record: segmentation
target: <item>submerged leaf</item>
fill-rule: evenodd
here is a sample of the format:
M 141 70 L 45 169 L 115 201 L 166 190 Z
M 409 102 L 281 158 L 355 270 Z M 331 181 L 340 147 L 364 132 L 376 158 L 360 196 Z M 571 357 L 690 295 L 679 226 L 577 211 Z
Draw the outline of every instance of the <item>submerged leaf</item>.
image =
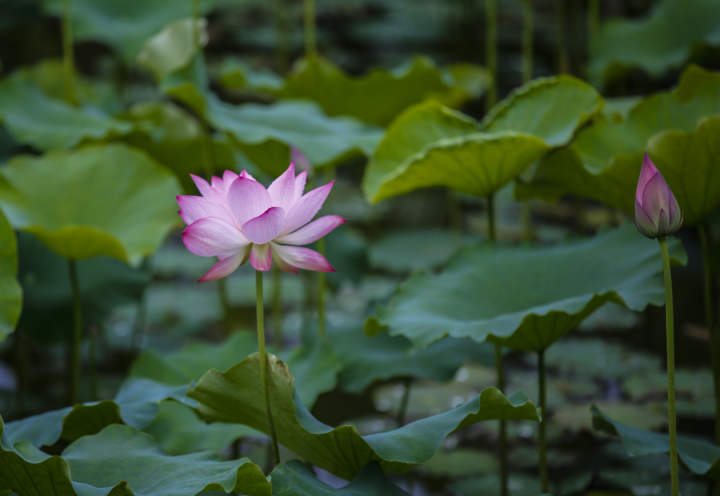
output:
M 477 397 L 447 412 L 413 422 L 395 430 L 363 436 L 350 424 L 334 428 L 326 425 L 314 418 L 294 396 L 294 380 L 286 365 L 270 354 L 270 399 L 279 442 L 306 460 L 346 479 L 351 478 L 372 461 L 379 461 L 385 471 L 404 471 L 431 458 L 447 435 L 460 428 L 476 422 L 503 418 L 510 420 L 538 420 L 536 408 L 522 394 L 507 398 L 495 388 L 486 389 Z M 224 373 L 214 370 L 209 370 L 187 394 L 198 402 L 197 412 L 206 420 L 241 423 L 265 432 L 268 430 L 260 381 L 260 363 L 258 354 L 254 354 Z
M 402 285 L 389 304 L 378 311 L 377 317 L 368 322 L 366 332 L 374 332 L 389 326 L 390 333 L 404 335 L 420 346 L 425 346 L 445 336 L 468 337 L 478 341 L 491 339 L 511 348 L 538 351 L 546 348 L 566 334 L 600 306 L 611 301 L 637 311 L 649 304 L 662 305 L 664 292 L 661 274 L 660 252 L 656 243 L 641 236 L 631 224 L 608 231 L 591 239 L 544 247 L 505 247 L 481 246 L 463 249 L 439 274 L 421 273 L 412 277 Z M 676 242 L 673 249 L 680 249 Z
M 173 199 L 180 191 L 177 181 L 172 174 L 143 153 L 127 146 L 115 144 L 90 146 L 73 152 L 54 151 L 40 157 L 18 156 L 0 170 L 0 203 L 14 227 L 30 232 L 59 254 L 70 259 L 82 259 L 100 255 L 110 256 L 135 266 L 158 248 L 164 237 L 178 221 Z

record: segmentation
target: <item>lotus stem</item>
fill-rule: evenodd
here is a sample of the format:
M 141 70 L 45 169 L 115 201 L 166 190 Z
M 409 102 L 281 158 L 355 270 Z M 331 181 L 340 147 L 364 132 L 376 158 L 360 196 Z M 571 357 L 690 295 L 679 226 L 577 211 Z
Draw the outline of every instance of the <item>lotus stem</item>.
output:
M 318 272 L 317 315 L 317 321 L 318 334 L 322 340 L 326 340 L 326 326 L 325 303 L 326 281 L 326 274 L 323 272 Z M 317 243 L 318 252 L 324 256 L 325 256 L 325 238 L 320 238 Z
M 522 39 L 523 57 L 523 83 L 527 83 L 532 79 L 533 67 L 533 0 L 523 0 L 522 6 L 523 8 L 523 35 Z
M 71 351 L 71 369 L 70 374 L 71 378 L 70 385 L 70 400 L 71 404 L 75 404 L 78 400 L 79 380 L 81 369 L 81 361 L 80 356 L 83 325 L 83 320 L 81 300 L 78 279 L 76 261 L 72 259 L 68 259 L 68 267 L 69 277 L 73 302 L 73 331 Z
M 599 26 L 599 4 L 598 0 L 589 0 L 588 6 L 587 17 L 587 25 L 588 33 L 591 40 L 597 33 Z
M 97 401 L 99 397 L 99 391 L 97 371 L 97 337 L 98 331 L 95 326 L 89 326 L 89 361 L 90 371 L 91 393 L 91 397 L 93 401 Z
M 304 31 L 305 53 L 306 57 L 312 56 L 317 53 L 316 38 L 316 4 L 315 0 L 304 0 Z
M 500 473 L 500 480 L 501 496 L 508 496 L 508 479 L 509 475 L 508 468 L 508 454 L 507 427 L 505 419 L 499 420 L 499 451 Z M 495 362 L 497 386 L 499 390 L 505 393 L 506 385 L 503 361 L 502 347 L 497 343 L 493 343 L 495 355 Z
M 566 9 L 566 5 L 565 0 L 555 0 L 556 26 L 556 41 L 557 55 L 558 71 L 560 74 L 564 74 L 568 72 L 568 59 L 565 44 L 566 44 L 565 35 Z
M 265 402 L 269 433 L 271 440 L 271 447 L 273 455 L 273 467 L 280 463 L 278 443 L 271 409 L 269 379 L 268 374 L 269 368 L 268 361 L 268 357 L 265 346 L 264 321 L 263 277 L 263 271 L 256 271 L 256 308 L 257 330 L 258 349 L 260 358 L 260 372 Z M 270 471 L 272 467 L 268 467 L 268 472 Z
M 76 97 L 74 77 L 74 53 L 73 49 L 72 12 L 71 0 L 63 0 L 62 7 L 62 42 L 64 87 L 66 101 L 72 105 L 76 104 Z
M 282 348 L 283 342 L 283 331 L 282 326 L 283 322 L 282 307 L 282 275 L 280 270 L 276 266 L 273 269 L 273 293 L 272 297 L 273 327 L 273 342 L 278 348 Z
M 549 492 L 549 484 L 547 460 L 547 449 L 546 430 L 547 418 L 546 395 L 546 378 L 545 355 L 545 350 L 538 351 L 538 359 L 537 363 L 538 369 L 538 387 L 539 405 L 541 413 L 541 418 L 539 426 L 539 468 L 541 483 L 541 492 L 545 494 Z
M 487 230 L 487 237 L 490 242 L 496 242 L 496 230 L 495 213 L 494 198 L 494 194 L 489 194 L 486 199 Z
M 715 400 L 715 437 L 716 443 L 720 443 L 720 334 L 715 327 L 714 316 L 713 297 L 714 293 L 713 288 L 712 253 L 712 242 L 709 224 L 705 223 L 698 227 L 699 238 L 700 238 L 704 269 L 704 296 L 705 318 L 706 326 L 710 335 L 711 353 Z
M 403 382 L 403 393 L 401 399 L 400 405 L 396 417 L 396 422 L 398 427 L 405 425 L 407 417 L 407 411 L 409 403 L 409 399 L 412 385 L 412 378 L 406 378 Z
M 486 66 L 489 73 L 490 79 L 489 85 L 486 96 L 486 113 L 494 106 L 497 101 L 497 0 L 485 0 L 486 28 Z
M 276 65 L 278 70 L 281 74 L 286 72 L 288 66 L 289 54 L 289 40 L 288 36 L 289 30 L 287 12 L 287 8 L 285 0 L 275 0 L 274 8 L 275 26 L 276 35 L 275 58 Z
M 677 446 L 674 371 L 675 366 L 674 333 L 674 323 L 673 300 L 670 259 L 666 239 L 663 237 L 658 239 L 661 248 L 665 288 L 666 337 L 667 368 L 668 386 L 668 423 L 670 451 L 671 492 L 672 496 L 678 496 L 679 490 Z

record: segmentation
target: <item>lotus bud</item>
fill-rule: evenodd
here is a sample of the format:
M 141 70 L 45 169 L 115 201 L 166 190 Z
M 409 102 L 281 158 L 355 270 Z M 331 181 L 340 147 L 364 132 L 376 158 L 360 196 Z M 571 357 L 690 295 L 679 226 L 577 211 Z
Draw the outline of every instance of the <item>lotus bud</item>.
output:
M 661 238 L 673 233 L 681 227 L 683 220 L 683 215 L 676 199 L 662 175 L 655 166 L 646 152 L 637 184 L 635 203 L 635 223 L 639 231 L 644 235 L 650 238 Z

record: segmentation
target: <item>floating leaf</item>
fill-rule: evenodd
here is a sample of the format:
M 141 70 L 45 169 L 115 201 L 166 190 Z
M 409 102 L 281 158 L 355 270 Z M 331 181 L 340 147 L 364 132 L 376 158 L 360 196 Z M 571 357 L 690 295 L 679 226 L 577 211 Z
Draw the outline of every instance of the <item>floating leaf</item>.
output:
M 175 456 L 165 455 L 154 443 L 151 437 L 129 426 L 110 425 L 97 434 L 79 439 L 67 447 L 60 456 L 49 456 L 23 441 L 10 445 L 4 436 L 0 448 L 0 486 L 27 496 L 90 496 L 109 495 L 178 496 L 199 493 L 206 490 L 234 491 L 251 496 L 271 496 L 270 485 L 259 467 L 245 458 L 231 461 L 218 461 L 203 453 Z M 0 434 L 4 427 L 0 418 Z
M 593 419 L 593 425 L 596 429 L 619 436 L 628 454 L 632 456 L 640 456 L 652 454 L 669 452 L 669 443 L 667 435 L 635 428 L 612 419 L 593 405 L 592 409 Z M 715 479 L 720 478 L 720 447 L 709 442 L 684 436 L 678 436 L 678 455 L 683 464 L 694 474 L 706 476 Z
M 328 486 L 317 479 L 311 469 L 299 461 L 293 460 L 274 469 L 271 475 L 273 494 L 288 496 L 400 496 L 408 494 L 387 480 L 377 464 L 371 464 L 362 470 L 353 481 L 343 488 L 337 489 Z
M 621 73 L 623 69 L 638 67 L 657 77 L 672 68 L 681 66 L 690 56 L 694 48 L 701 43 L 716 45 L 720 44 L 720 29 L 716 21 L 720 13 L 720 7 L 715 0 L 664 0 L 658 2 L 646 18 L 627 20 L 611 20 L 602 24 L 598 32 L 591 37 L 589 72 L 592 79 L 598 83 L 606 82 Z
M 380 309 L 376 317 L 367 323 L 366 333 L 389 327 L 391 333 L 404 335 L 420 346 L 425 346 L 445 336 L 468 337 L 481 342 L 489 338 L 511 348 L 537 351 L 545 349 L 570 331 L 595 310 L 610 300 L 634 310 L 641 310 L 649 304 L 662 305 L 664 293 L 661 272 L 660 252 L 656 243 L 641 236 L 632 225 L 627 224 L 620 228 L 608 231 L 591 239 L 561 244 L 549 247 L 502 247 L 484 246 L 462 249 L 440 274 L 419 273 L 403 284 L 387 306 Z M 680 250 L 679 244 L 675 243 L 673 249 Z M 677 258 L 684 259 L 682 252 Z
M 40 157 L 21 156 L 15 158 L 0 170 L 0 202 L 13 226 L 32 233 L 60 255 L 70 259 L 81 259 L 101 255 L 107 255 L 135 265 L 158 248 L 166 234 L 178 221 L 173 198 L 180 192 L 178 183 L 172 174 L 141 152 L 122 144 L 90 146 L 77 151 L 54 151 Z
M 98 140 L 130 132 L 133 128 L 130 124 L 110 117 L 95 107 L 75 107 L 61 100 L 50 97 L 36 87 L 23 82 L 21 78 L 10 77 L 0 82 L 0 118 L 13 138 L 20 143 L 31 145 L 42 150 L 57 148 L 71 148 L 85 140 Z
M 404 471 L 417 464 L 427 461 L 439 448 L 444 438 L 457 429 L 478 421 L 504 418 L 510 420 L 538 420 L 536 408 L 522 394 L 506 398 L 495 387 L 484 390 L 479 397 L 442 414 L 416 421 L 393 431 L 363 436 L 352 426 L 348 425 L 332 428 L 315 419 L 294 397 L 294 380 L 284 363 L 270 354 L 270 397 L 279 442 L 296 453 L 306 461 L 319 466 L 343 478 L 350 479 L 371 461 L 379 461 L 385 471 Z M 209 370 L 187 394 L 198 402 L 197 411 L 206 420 L 241 423 L 267 433 L 267 426 L 260 377 L 260 363 L 258 354 L 253 354 L 226 372 Z
M 170 73 L 179 69 L 189 64 L 199 49 L 207 43 L 208 39 L 205 19 L 198 19 L 195 23 L 193 18 L 178 19 L 170 23 L 162 30 L 147 41 L 137 56 L 138 63 L 153 72 L 157 79 L 161 79 Z
M 462 192 L 483 197 L 492 194 L 517 177 L 553 147 L 562 145 L 572 138 L 575 130 L 601 109 L 602 103 L 600 96 L 588 85 L 571 77 L 562 76 L 534 81 L 521 88 L 495 107 L 481 125 L 434 102 L 419 104 L 408 109 L 392 123 L 367 167 L 363 181 L 363 189 L 367 198 L 373 202 L 424 187 L 443 186 Z
M 0 343 L 4 340 L 6 336 L 14 330 L 22 308 L 22 291 L 17 279 L 17 246 L 15 234 L 2 211 L 0 209 Z
M 471 96 L 466 89 L 460 87 L 451 72 L 445 72 L 434 65 L 431 60 L 424 57 L 417 57 L 393 71 L 376 69 L 358 78 L 350 77 L 328 60 L 315 56 L 311 56 L 298 62 L 286 80 L 283 88 L 277 93 L 284 98 L 310 99 L 317 102 L 326 114 L 331 116 L 346 115 L 354 117 L 362 121 L 380 126 L 385 126 L 407 107 L 429 98 L 442 100 L 452 97 L 455 105 L 460 105 Z M 483 69 L 474 67 L 474 73 L 466 66 L 464 77 L 468 79 L 474 77 L 479 84 L 475 85 L 475 91 L 484 87 L 487 81 L 487 75 Z

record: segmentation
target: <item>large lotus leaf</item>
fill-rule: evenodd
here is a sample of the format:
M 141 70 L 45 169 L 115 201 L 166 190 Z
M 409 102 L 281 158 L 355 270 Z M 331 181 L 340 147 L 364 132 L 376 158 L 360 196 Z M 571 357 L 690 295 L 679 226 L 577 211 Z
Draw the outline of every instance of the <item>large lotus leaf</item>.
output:
M 568 75 L 547 78 L 540 78 L 532 81 L 516 90 L 509 96 L 493 108 L 483 121 L 483 130 L 487 132 L 512 131 L 534 135 L 541 138 L 550 146 L 560 146 L 570 142 L 576 130 L 602 109 L 603 99 L 592 86 Z
M 73 0 L 71 14 L 74 38 L 80 41 L 99 41 L 107 44 L 117 51 L 127 63 L 132 63 L 148 39 L 159 32 L 171 22 L 179 19 L 193 17 L 193 2 L 168 2 L 164 0 Z M 59 15 L 62 11 L 62 0 L 42 0 L 47 11 Z M 199 3 L 203 12 L 209 11 L 215 2 L 203 1 Z
M 480 246 L 461 250 L 442 272 L 437 274 L 419 273 L 403 284 L 387 306 L 378 311 L 376 319 L 369 319 L 366 331 L 371 333 L 388 326 L 392 334 L 402 334 L 422 347 L 446 336 L 469 337 L 481 342 L 490 338 L 514 349 L 539 351 L 546 348 L 566 334 L 600 306 L 611 301 L 635 310 L 641 310 L 649 304 L 662 305 L 664 295 L 659 245 L 639 234 L 633 225 L 627 224 L 617 229 L 610 230 L 591 239 L 564 243 L 548 247 L 509 247 Z M 680 250 L 679 243 L 673 243 L 673 250 Z M 684 260 L 684 251 L 678 257 Z
M 82 259 L 100 255 L 107 255 L 135 265 L 156 250 L 169 230 L 178 222 L 174 198 L 181 190 L 173 175 L 142 152 L 120 144 L 90 146 L 76 151 L 54 151 L 39 157 L 22 156 L 15 158 L 0 170 L 0 202 L 13 226 L 32 233 L 60 255 L 70 259 Z
M 22 291 L 17 279 L 17 269 L 18 265 L 17 254 L 17 246 L 15 234 L 2 211 L 0 209 L 0 343 L 10 333 L 14 330 L 22 308 Z
M 271 475 L 273 495 L 294 496 L 401 496 L 408 494 L 387 480 L 382 471 L 376 464 L 370 464 L 359 473 L 347 486 L 337 489 L 329 486 L 318 480 L 310 468 L 297 460 L 293 460 L 274 469 Z
M 688 59 L 696 45 L 703 42 L 715 45 L 720 44 L 720 27 L 717 22 L 720 12 L 720 5 L 714 0 L 663 0 L 657 3 L 647 18 L 627 20 L 623 19 L 611 20 L 602 24 L 596 34 L 591 37 L 589 72 L 592 79 L 598 83 L 608 80 L 620 69 L 638 67 L 643 69 L 654 76 L 660 76 L 671 68 L 680 66 Z
M 270 496 L 270 485 L 259 467 L 245 458 L 232 461 L 220 461 L 202 453 L 177 456 L 168 456 L 159 449 L 150 436 L 128 426 L 110 425 L 95 435 L 83 437 L 66 448 L 61 456 L 49 456 L 26 442 L 9 443 L 4 435 L 0 444 L 0 488 L 31 496 L 132 496 L 136 494 L 146 496 L 182 496 L 199 493 L 205 490 L 235 491 L 252 496 Z M 4 425 L 0 418 L 0 435 Z
M 313 56 L 301 60 L 286 79 L 284 86 L 278 93 L 280 97 L 307 99 L 317 102 L 328 116 L 347 115 L 378 126 L 385 126 L 407 107 L 429 98 L 438 99 L 442 101 L 452 98 L 452 104 L 460 105 L 472 95 L 454 80 L 452 72 L 440 69 L 430 60 L 424 57 L 417 57 L 395 70 L 375 69 L 361 77 L 351 77 L 329 61 L 320 57 Z M 484 89 L 488 77 L 483 69 L 474 67 L 475 80 L 479 82 L 474 89 Z
M 685 225 L 691 226 L 702 222 L 720 206 L 720 176 L 717 172 L 716 160 L 720 135 L 720 115 L 699 120 L 698 127 L 690 131 L 675 130 L 661 132 L 655 135 L 648 141 L 647 150 L 674 193 L 683 212 Z M 572 147 L 549 154 L 541 163 L 530 182 L 518 184 L 516 188 L 516 196 L 520 199 L 537 196 L 553 201 L 568 193 L 594 199 L 607 205 L 632 213 L 634 208 L 635 191 L 642 161 L 642 152 L 619 155 L 613 158 L 610 165 L 596 173 L 584 164 L 576 149 Z
M 147 41 L 137 56 L 137 60 L 140 65 L 150 70 L 160 80 L 169 74 L 189 64 L 199 49 L 207 43 L 208 39 L 206 29 L 206 23 L 204 19 L 193 20 L 193 18 L 175 20 Z
M 257 340 L 252 332 L 237 332 L 222 344 L 192 343 L 177 351 L 161 355 L 151 350 L 145 350 L 131 367 L 130 377 L 141 377 L 167 384 L 176 385 L 188 384 L 211 368 L 225 370 L 236 364 L 239 358 L 245 357 L 257 350 Z M 340 363 L 332 350 L 327 343 L 317 343 L 313 345 L 304 345 L 280 354 L 297 379 L 297 392 L 304 404 L 312 405 L 320 393 L 331 390 L 335 385 Z
M 385 471 L 403 471 L 428 460 L 440 447 L 445 437 L 457 429 L 479 421 L 504 418 L 510 420 L 538 420 L 537 409 L 521 394 L 507 398 L 495 388 L 486 389 L 477 397 L 449 411 L 413 422 L 393 431 L 361 436 L 353 425 L 344 425 L 334 428 L 326 425 L 314 418 L 294 396 L 294 379 L 286 365 L 272 354 L 269 363 L 270 401 L 279 442 L 307 461 L 346 479 L 350 479 L 371 461 L 379 461 Z M 236 422 L 267 432 L 267 427 L 262 388 L 258 387 L 260 383 L 260 362 L 258 354 L 253 354 L 226 372 L 209 370 L 187 394 L 198 402 L 197 411 L 204 418 L 211 421 Z
M 382 133 L 380 129 L 366 125 L 347 117 L 327 117 L 315 103 L 304 101 L 283 101 L 270 105 L 248 104 L 237 106 L 222 101 L 212 95 L 208 95 L 207 100 L 206 117 L 212 126 L 228 133 L 248 148 L 260 148 L 264 150 L 269 146 L 281 147 L 285 163 L 289 154 L 289 145 L 295 145 L 303 151 L 314 166 L 319 167 L 345 160 L 357 155 L 369 155 L 373 153 Z
M 592 406 L 593 425 L 596 429 L 619 436 L 626 450 L 630 456 L 641 456 L 669 452 L 669 441 L 667 435 L 649 431 L 630 426 L 612 419 L 595 406 Z M 678 435 L 678 455 L 683 464 L 693 473 L 715 479 L 720 478 L 720 447 L 712 443 L 698 439 Z
M 31 145 L 42 150 L 58 148 L 71 148 L 82 141 L 91 139 L 98 140 L 111 136 L 125 134 L 132 130 L 131 124 L 111 118 L 102 111 L 93 107 L 75 107 L 61 100 L 48 96 L 38 88 L 23 81 L 22 78 L 10 77 L 0 83 L 0 118 L 13 138 L 20 143 Z
M 446 339 L 420 350 L 414 349 L 411 341 L 402 336 L 394 336 L 384 333 L 369 337 L 362 332 L 362 325 L 339 328 L 329 328 L 328 335 L 342 364 L 338 385 L 344 390 L 359 393 L 374 381 L 405 377 L 423 378 L 441 381 L 447 381 L 453 378 L 459 367 L 471 360 L 475 362 L 492 356 L 492 351 L 485 346 L 468 339 Z
M 492 134 L 480 133 L 475 123 L 469 119 L 435 102 L 430 102 L 411 107 L 397 118 L 390 127 L 366 169 L 362 187 L 367 198 L 373 202 L 429 186 L 444 186 L 466 193 L 478 196 L 485 196 L 496 191 L 525 170 L 548 150 L 548 145 L 535 136 L 506 131 Z

